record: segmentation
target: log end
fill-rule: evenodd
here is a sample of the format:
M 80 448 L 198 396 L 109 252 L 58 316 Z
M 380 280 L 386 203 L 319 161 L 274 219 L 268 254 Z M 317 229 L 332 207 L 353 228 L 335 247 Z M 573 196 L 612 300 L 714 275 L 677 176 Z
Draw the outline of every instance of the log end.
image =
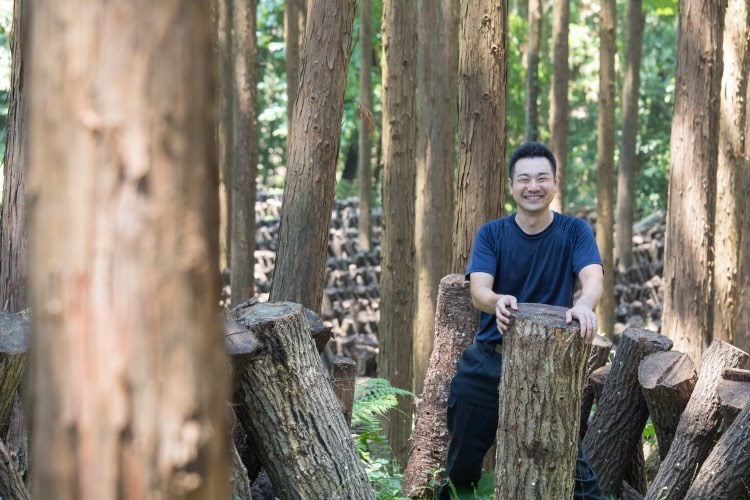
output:
M 20 354 L 26 352 L 28 348 L 28 331 L 30 323 L 19 314 L 4 312 L 0 312 L 0 353 L 11 354 Z
M 532 321 L 543 326 L 553 328 L 568 329 L 577 331 L 580 330 L 580 323 L 575 319 L 571 324 L 567 324 L 565 316 L 568 309 L 564 307 L 541 304 L 529 303 L 519 303 L 517 311 L 512 311 L 510 315 L 511 319 L 516 319 L 528 321 Z
M 672 387 L 689 380 L 697 381 L 697 374 L 693 363 L 691 359 L 687 354 L 677 351 L 665 351 L 653 353 L 645 357 L 639 366 L 638 373 L 639 382 L 646 389 L 653 389 L 660 385 L 668 387 Z
M 634 328 L 632 327 L 627 329 L 623 332 L 622 336 L 633 342 L 642 343 L 652 343 L 655 351 L 667 351 L 671 349 L 673 345 L 672 340 L 665 336 L 651 330 L 643 328 Z

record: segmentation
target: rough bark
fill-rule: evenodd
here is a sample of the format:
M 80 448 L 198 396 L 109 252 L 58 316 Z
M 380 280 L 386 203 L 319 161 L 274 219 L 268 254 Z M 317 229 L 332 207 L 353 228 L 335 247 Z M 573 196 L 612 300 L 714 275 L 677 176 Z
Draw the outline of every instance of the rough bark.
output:
M 442 277 L 450 272 L 452 253 L 451 241 L 453 228 L 455 151 L 454 140 L 457 123 L 458 13 L 458 0 L 420 0 L 418 25 L 419 33 L 417 84 L 417 121 L 415 235 L 417 297 L 414 330 L 414 376 L 413 393 L 421 394 L 433 344 L 434 325 L 439 284 Z
M 2 441 L 0 439 L 0 498 L 11 500 L 30 500 L 31 497 L 18 471 L 16 470 L 14 461 Z
M 22 406 L 21 397 L 18 390 L 14 399 L 8 431 L 2 438 L 13 463 L 20 476 L 26 480 L 29 467 L 29 436 L 27 422 L 27 416 L 24 412 Z
M 373 102 L 371 77 L 373 52 L 371 30 L 371 0 L 360 0 L 359 6 L 360 18 L 360 32 L 359 36 L 360 56 L 360 125 L 358 133 L 359 147 L 358 166 L 359 212 L 358 224 L 359 230 L 359 246 L 363 251 L 368 252 L 372 250 L 372 225 L 371 221 L 372 201 L 372 146 L 370 139 L 375 127 L 374 118 L 372 114 Z
M 306 7 L 305 0 L 285 0 L 284 17 L 284 31 L 286 47 L 285 54 L 287 109 L 287 151 L 289 151 L 289 142 L 292 136 L 293 112 L 300 79 L 300 55 L 302 51 L 302 43 L 304 39 Z
M 750 382 L 744 381 L 729 380 L 725 378 L 718 383 L 717 390 L 720 403 L 720 409 L 722 420 L 722 428 L 728 428 L 750 399 Z
M 230 482 L 232 486 L 232 500 L 252 500 L 251 485 L 248 476 L 248 472 L 239 454 L 234 442 L 232 442 L 230 448 L 231 471 Z
M 334 391 L 339 402 L 348 427 L 351 426 L 353 404 L 354 400 L 354 391 L 357 363 L 351 359 L 341 356 L 333 356 L 331 361 L 333 366 L 332 371 Z
M 625 481 L 622 486 L 622 500 L 642 500 L 643 498 L 642 493 Z
M 30 135 L 36 143 L 29 151 L 30 247 L 33 333 L 31 392 L 33 396 L 32 493 L 35 498 L 75 499 L 156 498 L 227 498 L 228 492 L 226 413 L 228 378 L 216 307 L 218 281 L 218 170 L 215 137 L 215 90 L 210 2 L 170 1 L 101 2 L 40 0 L 33 2 L 30 62 Z
M 687 354 L 673 351 L 650 354 L 642 362 L 639 368 L 638 375 L 642 394 L 646 401 L 651 419 L 654 426 L 658 443 L 659 455 L 662 460 L 666 457 L 670 448 L 681 416 L 691 396 L 697 380 L 697 376 L 693 363 Z
M 4 312 L 0 312 L 0 438 L 4 438 L 7 433 L 13 407 L 13 403 L 25 371 L 27 359 L 27 353 L 29 342 L 28 336 L 29 322 L 18 315 Z
M 747 109 L 745 101 L 748 90 L 748 74 L 750 70 L 750 52 L 748 48 L 748 31 L 750 27 L 750 7 L 746 0 L 730 0 L 726 10 L 723 40 L 723 72 L 721 88 L 718 146 L 718 159 L 716 177 L 716 209 L 714 217 L 715 231 L 713 325 L 712 332 L 714 337 L 736 345 L 734 339 L 737 326 L 740 292 L 737 281 L 739 261 L 744 253 L 740 244 L 741 235 L 742 199 L 748 195 L 747 188 L 743 183 L 744 174 L 750 167 L 750 158 L 744 155 L 746 139 L 744 133 Z
M 573 493 L 573 479 L 576 460 L 582 389 L 590 346 L 583 342 L 577 326 L 565 324 L 565 308 L 535 304 L 519 304 L 518 309 L 511 314 L 511 323 L 503 342 L 503 362 L 500 386 L 500 401 L 495 478 L 495 498 L 571 498 Z
M 612 364 L 608 364 L 593 371 L 589 377 L 591 390 L 594 396 L 594 400 L 598 401 L 601 396 L 603 388 L 610 373 L 612 368 Z
M 478 316 L 473 306 L 468 283 L 462 274 L 451 274 L 443 278 L 440 283 L 435 322 L 435 338 L 423 392 L 417 399 L 415 405 L 414 428 L 411 437 L 411 451 L 402 482 L 402 491 L 404 495 L 411 497 L 429 496 L 430 492 L 427 488 L 431 480 L 430 472 L 439 470 L 446 463 L 449 440 L 446 417 L 447 401 L 450 389 L 450 383 L 456 371 L 456 364 L 464 350 L 472 343 L 478 323 Z
M 636 446 L 633 447 L 629 456 L 623 480 L 620 487 L 622 496 L 626 484 L 638 492 L 642 496 L 647 491 L 647 482 L 645 468 L 645 458 L 641 439 L 638 439 Z
M 745 382 L 750 382 L 750 370 L 730 368 L 730 369 L 723 370 L 722 378 L 726 380 Z
M 230 218 L 231 210 L 231 172 L 233 148 L 233 109 L 232 102 L 234 75 L 234 70 L 232 56 L 233 2 L 229 0 L 217 0 L 217 37 L 219 89 L 218 128 L 220 184 L 219 189 L 220 211 L 220 267 L 222 271 L 231 265 L 231 222 Z
M 279 231 L 279 241 L 273 281 L 269 300 L 298 302 L 319 314 L 322 302 L 325 268 L 328 246 L 328 230 L 334 195 L 336 161 L 338 157 L 346 73 L 350 55 L 355 4 L 354 0 L 328 0 L 311 3 L 307 15 L 300 81 L 292 119 L 293 126 L 287 165 L 287 172 Z
M 641 62 L 642 40 L 645 18 L 642 6 L 642 0 L 628 0 L 627 33 L 627 50 L 624 80 L 622 94 L 622 139 L 617 179 L 616 254 L 619 272 L 627 272 L 633 264 L 633 248 L 632 233 L 637 163 L 638 103 L 640 83 L 639 75 Z
M 596 310 L 599 328 L 610 340 L 613 336 L 615 306 L 614 299 L 614 165 L 615 141 L 615 62 L 616 46 L 615 42 L 616 14 L 616 0 L 601 0 L 600 29 L 599 111 L 597 125 L 598 134 L 597 145 L 597 205 L 596 240 L 602 259 L 604 274 L 604 292 Z
M 553 66 L 551 87 L 549 128 L 550 132 L 550 147 L 557 161 L 557 194 L 551 205 L 551 209 L 558 212 L 563 212 L 565 208 L 566 190 L 566 180 L 568 121 L 569 108 L 568 103 L 569 59 L 569 44 L 568 40 L 570 15 L 570 0 L 558 0 L 553 3 L 553 23 L 552 27 L 553 49 Z
M 11 85 L 8 106 L 7 129 L 7 140 L 3 165 L 2 213 L 0 217 L 0 309 L 11 312 L 17 312 L 27 307 L 26 282 L 27 271 L 26 267 L 28 233 L 26 219 L 26 199 L 25 195 L 26 169 L 27 108 L 25 86 L 25 55 L 27 51 L 27 28 L 28 0 L 15 0 L 13 4 L 13 26 L 10 39 L 11 59 Z
M 667 217 L 664 274 L 665 290 L 662 332 L 674 341 L 676 350 L 688 353 L 700 372 L 702 354 L 712 341 L 713 314 L 713 291 L 711 281 L 713 266 L 715 193 L 716 163 L 718 144 L 720 89 L 722 70 L 722 35 L 726 1 L 706 2 L 699 0 L 683 0 L 680 5 L 675 98 L 671 131 L 669 196 Z
M 539 80 L 539 55 L 541 38 L 543 9 L 541 0 L 529 0 L 528 11 L 528 41 L 526 55 L 526 69 L 525 88 L 526 92 L 525 111 L 525 127 L 526 131 L 525 136 L 527 141 L 538 141 L 538 136 L 539 120 L 538 116 Z
M 750 252 L 745 251 L 740 254 L 737 280 L 739 293 L 736 328 L 733 342 L 735 346 L 750 353 Z M 750 160 L 744 164 L 739 180 L 738 185 L 744 187 L 739 198 L 742 202 L 740 209 L 742 214 L 750 214 Z M 750 83 L 746 87 L 746 95 L 744 101 L 745 109 L 745 118 L 744 134 L 745 139 L 744 157 L 750 159 L 750 140 L 746 140 L 750 135 Z M 739 248 L 746 249 L 750 244 L 750 217 L 741 217 L 740 236 L 738 242 Z
M 393 386 L 409 390 L 413 382 L 413 368 L 412 361 L 415 282 L 414 253 L 416 121 L 417 3 L 395 0 L 385 0 L 383 7 L 383 126 L 382 130 L 383 146 L 382 215 L 383 225 L 381 240 L 380 320 L 378 327 L 379 344 L 378 359 L 378 376 L 389 380 Z M 412 400 L 401 397 L 397 408 L 389 412 L 386 433 L 394 458 L 402 465 L 406 463 L 408 456 L 408 440 L 411 429 Z
M 235 394 L 236 412 L 244 428 L 258 447 L 260 457 L 278 495 L 286 499 L 331 498 L 375 498 L 361 461 L 356 452 L 348 428 L 328 375 L 324 370 L 309 334 L 301 306 L 290 303 L 261 303 L 243 310 L 237 320 L 259 339 L 264 355 L 246 365 Z M 284 432 L 269 432 L 269 429 L 280 429 Z
M 459 53 L 459 116 L 458 133 L 460 138 L 459 161 L 454 222 L 452 272 L 464 274 L 470 257 L 473 241 L 480 226 L 486 222 L 501 216 L 504 202 L 505 172 L 505 134 L 508 18 L 507 3 L 488 0 L 469 1 L 462 0 L 460 8 Z
M 592 373 L 606 364 L 612 348 L 612 343 L 597 334 L 591 346 L 591 351 L 588 359 L 582 394 L 581 415 L 580 432 L 581 438 L 585 433 L 588 426 L 588 421 L 594 401 L 599 397 L 595 394 L 591 379 Z
M 612 367 L 597 404 L 597 409 L 583 442 L 583 447 L 589 457 L 589 463 L 598 476 L 599 484 L 606 493 L 619 495 L 627 468 L 623 467 L 633 454 L 635 447 L 640 445 L 642 432 L 648 418 L 648 410 L 638 382 L 638 368 L 642 360 L 648 355 L 656 352 L 669 350 L 673 344 L 668 338 L 645 329 L 629 328 L 621 336 Z
M 696 477 L 685 496 L 685 500 L 711 500 L 748 498 L 750 494 L 750 403 L 748 403 L 731 426 L 725 431 L 700 469 Z
M 749 358 L 748 354 L 716 338 L 704 354 L 701 370 L 693 393 L 680 419 L 672 445 L 646 495 L 647 499 L 669 500 L 682 498 L 687 490 L 692 479 L 711 450 L 716 432 L 721 422 L 718 397 L 716 389 L 724 369 L 742 366 Z

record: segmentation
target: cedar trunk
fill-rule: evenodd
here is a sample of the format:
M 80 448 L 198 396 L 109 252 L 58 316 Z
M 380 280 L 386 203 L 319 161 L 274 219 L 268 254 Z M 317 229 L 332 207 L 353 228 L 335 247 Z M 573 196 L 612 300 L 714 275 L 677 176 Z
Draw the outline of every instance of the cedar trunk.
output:
M 30 111 L 29 177 L 31 258 L 35 264 L 31 279 L 33 341 L 32 346 L 33 441 L 32 494 L 38 499 L 195 498 L 226 498 L 228 494 L 226 407 L 228 392 L 227 366 L 216 308 L 218 282 L 218 170 L 215 140 L 215 86 L 209 2 L 177 1 L 92 2 L 37 0 L 32 6 L 30 93 L 35 96 Z
M 504 202 L 505 152 L 505 134 L 508 18 L 507 3 L 490 0 L 461 0 L 459 46 L 459 113 L 458 132 L 460 139 L 459 160 L 454 225 L 452 271 L 463 274 L 466 270 L 476 232 L 482 224 L 501 216 Z
M 563 212 L 565 208 L 566 190 L 566 171 L 567 157 L 568 115 L 569 45 L 568 38 L 569 32 L 570 0 L 556 0 L 553 4 L 553 25 L 552 29 L 553 47 L 553 67 L 551 88 L 549 129 L 550 133 L 550 147 L 557 161 L 557 194 L 551 205 L 551 209 L 558 212 Z
M 565 324 L 565 308 L 535 304 L 518 304 L 518 310 L 511 313 L 511 323 L 503 342 L 503 360 L 500 387 L 500 400 L 495 478 L 495 499 L 533 498 L 547 499 L 572 497 L 579 430 L 579 416 L 583 383 L 590 346 L 584 343 L 577 326 Z
M 307 16 L 300 81 L 292 118 L 292 129 L 280 226 L 278 252 L 269 301 L 287 300 L 299 303 L 318 313 L 321 309 L 328 244 L 328 230 L 334 195 L 336 161 L 338 157 L 346 73 L 350 55 L 355 4 L 354 0 L 325 0 L 311 3 Z
M 284 17 L 284 29 L 286 49 L 285 56 L 287 107 L 287 155 L 289 152 L 294 108 L 299 84 L 300 58 L 305 27 L 305 0 L 285 0 Z
M 528 11 L 528 42 L 526 56 L 526 77 L 525 82 L 526 92 L 525 115 L 526 141 L 537 141 L 538 137 L 539 120 L 538 115 L 539 81 L 539 53 L 541 38 L 543 9 L 541 0 L 529 0 Z
M 219 161 L 220 183 L 219 189 L 220 209 L 219 243 L 220 247 L 220 268 L 222 272 L 231 265 L 231 176 L 233 145 L 233 107 L 232 102 L 234 75 L 234 69 L 232 56 L 233 0 L 217 0 L 216 11 L 219 91 L 218 123 Z
M 362 110 L 360 116 L 360 124 L 358 134 L 359 145 L 358 153 L 359 215 L 358 219 L 359 237 L 359 246 L 364 251 L 369 253 L 372 249 L 372 226 L 371 221 L 372 199 L 372 144 L 370 139 L 375 127 L 374 119 L 372 115 L 373 102 L 371 77 L 373 53 L 371 31 L 371 0 L 360 0 L 359 8 L 360 14 L 360 103 Z

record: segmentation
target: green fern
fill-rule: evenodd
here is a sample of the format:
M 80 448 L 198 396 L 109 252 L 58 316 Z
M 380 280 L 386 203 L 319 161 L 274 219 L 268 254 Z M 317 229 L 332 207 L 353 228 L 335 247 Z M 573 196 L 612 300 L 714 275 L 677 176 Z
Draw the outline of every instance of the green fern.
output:
M 380 422 L 378 417 L 383 417 L 390 410 L 396 407 L 398 403 L 397 398 L 401 396 L 406 397 L 415 397 L 412 392 L 391 386 L 390 382 L 384 379 L 372 378 L 356 385 L 352 415 L 352 429 L 358 429 L 381 430 Z

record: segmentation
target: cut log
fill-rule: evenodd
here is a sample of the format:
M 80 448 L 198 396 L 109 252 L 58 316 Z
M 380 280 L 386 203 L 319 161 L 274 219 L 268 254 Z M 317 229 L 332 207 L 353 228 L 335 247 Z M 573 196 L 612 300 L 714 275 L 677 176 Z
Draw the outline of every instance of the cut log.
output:
M 729 368 L 737 368 L 744 365 L 748 358 L 748 354 L 716 338 L 703 355 L 700 373 L 694 391 L 680 419 L 671 447 L 645 497 L 650 500 L 670 500 L 683 498 L 690 485 L 692 479 L 710 452 L 718 428 L 721 422 L 717 389 L 723 371 Z
M 341 356 L 332 356 L 332 367 L 333 385 L 334 391 L 340 403 L 347 425 L 351 426 L 353 404 L 354 400 L 354 390 L 356 375 L 357 363 L 352 359 Z
M 15 395 L 25 372 L 28 344 L 28 332 L 29 322 L 17 314 L 0 312 L 0 436 L 5 436 L 7 432 Z
M 735 381 L 742 382 L 750 382 L 750 370 L 742 369 L 728 369 L 723 371 L 722 378 L 725 380 Z
M 646 329 L 629 328 L 623 332 L 612 364 L 612 368 L 597 404 L 597 409 L 583 442 L 583 447 L 589 458 L 590 465 L 596 472 L 601 487 L 605 493 L 619 495 L 627 468 L 622 466 L 631 459 L 635 447 L 640 445 L 642 432 L 648 418 L 648 410 L 638 382 L 638 368 L 642 360 L 651 353 L 670 350 L 673 343 L 666 337 Z
M 738 499 L 750 497 L 750 403 L 747 403 L 732 425 L 725 431 L 704 463 L 686 494 L 685 500 L 703 500 Z
M 533 304 L 518 304 L 518 310 L 511 313 L 511 323 L 503 341 L 503 360 L 501 377 L 495 477 L 495 498 L 511 499 L 520 498 L 571 498 L 573 494 L 573 479 L 577 456 L 582 390 L 590 346 L 584 343 L 577 324 L 567 325 L 565 321 L 566 308 Z
M 431 492 L 428 487 L 431 481 L 430 472 L 440 470 L 446 463 L 449 438 L 446 421 L 446 412 L 451 380 L 455 374 L 456 364 L 464 350 L 472 343 L 477 325 L 477 314 L 472 304 L 468 283 L 462 274 L 453 274 L 443 277 L 439 286 L 436 310 L 434 343 L 421 397 L 417 398 L 415 406 L 414 429 L 411 436 L 411 451 L 402 482 L 402 493 L 410 497 L 428 496 Z
M 14 400 L 7 434 L 0 437 L 4 441 L 6 448 L 15 467 L 21 477 L 25 479 L 29 466 L 29 435 L 24 412 L 22 406 L 22 399 L 18 390 Z
M 717 386 L 717 391 L 720 402 L 720 410 L 722 417 L 722 428 L 727 429 L 750 400 L 750 382 L 733 380 L 722 379 Z
M 628 483 L 623 481 L 622 490 L 622 500 L 642 500 L 643 498 L 642 494 L 635 488 Z
M 261 303 L 244 309 L 235 319 L 257 337 L 264 355 L 247 364 L 236 391 L 235 410 L 242 425 L 258 448 L 258 453 L 278 495 L 285 499 L 334 498 L 375 498 L 363 465 L 356 451 L 337 399 L 333 391 L 329 375 L 324 371 L 304 317 L 302 305 L 290 303 Z
M 607 364 L 593 371 L 589 377 L 590 381 L 590 386 L 592 393 L 594 397 L 594 401 L 598 401 L 601 396 L 603 388 L 610 373 L 612 368 L 612 364 Z
M 2 441 L 0 439 L 0 498 L 11 500 L 30 500 L 30 495 L 20 475 L 16 469 L 15 464 Z
M 622 490 L 626 484 L 631 488 L 638 492 L 641 497 L 647 491 L 647 484 L 645 466 L 645 459 L 642 445 L 639 439 L 638 445 L 634 446 L 628 460 L 623 482 L 621 486 L 621 494 L 625 496 Z
M 232 442 L 230 447 L 231 459 L 231 465 L 232 463 L 230 482 L 232 486 L 232 500 L 252 500 L 251 484 L 249 480 L 247 470 L 239 454 L 234 442 Z
M 583 389 L 582 398 L 580 432 L 581 438 L 584 436 L 587 429 L 588 421 L 594 401 L 599 397 L 592 386 L 591 376 L 594 371 L 605 365 L 612 347 L 612 343 L 603 337 L 596 335 L 591 346 L 591 352 L 588 359 Z
M 646 357 L 640 365 L 638 375 L 642 393 L 645 399 L 656 434 L 660 458 L 664 460 L 669 450 L 682 413 L 686 406 L 694 389 L 697 379 L 697 375 L 691 359 L 687 354 L 676 351 L 670 351 L 651 354 Z

